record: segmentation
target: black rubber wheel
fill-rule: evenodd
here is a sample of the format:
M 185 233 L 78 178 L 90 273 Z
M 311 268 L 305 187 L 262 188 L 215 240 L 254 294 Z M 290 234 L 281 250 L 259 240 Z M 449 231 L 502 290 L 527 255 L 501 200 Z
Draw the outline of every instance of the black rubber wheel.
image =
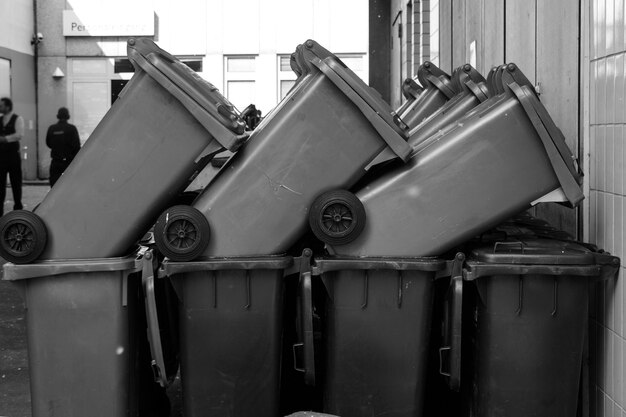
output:
M 32 212 L 25 210 L 16 210 L 6 214 L 0 218 L 0 256 L 5 259 L 16 264 L 26 264 L 34 261 L 41 255 L 45 248 L 47 243 L 47 230 L 41 218 Z
M 361 234 L 365 226 L 366 216 L 365 208 L 360 200 L 351 192 L 344 190 L 333 190 L 319 195 L 312 204 L 309 214 L 309 222 L 311 229 L 317 238 L 323 242 L 332 245 L 344 245 L 353 241 Z
M 156 245 L 163 255 L 174 261 L 188 262 L 194 259 L 201 255 L 206 249 L 208 245 L 210 237 L 210 227 L 208 221 L 202 213 L 196 209 L 190 206 L 178 205 L 170 208 L 163 212 L 159 217 L 154 228 L 154 236 Z

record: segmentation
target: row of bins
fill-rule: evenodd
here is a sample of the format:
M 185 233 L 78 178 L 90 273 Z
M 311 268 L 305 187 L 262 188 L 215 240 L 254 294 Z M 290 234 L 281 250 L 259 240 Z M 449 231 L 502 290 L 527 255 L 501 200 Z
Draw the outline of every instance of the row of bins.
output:
M 105 416 L 142 416 L 181 368 L 184 416 L 275 416 L 306 408 L 342 416 L 419 416 L 440 399 L 461 395 L 460 410 L 478 416 L 542 415 L 573 416 L 584 332 L 587 282 L 614 274 L 620 260 L 583 245 L 527 216 L 509 219 L 540 201 L 556 201 L 574 207 L 582 200 L 581 173 L 562 136 L 521 70 L 512 63 L 493 68 L 485 78 L 468 64 L 455 69 L 450 76 L 430 62 L 402 86 L 407 102 L 395 111 L 338 58 L 311 39 L 298 47 L 290 62 L 299 79 L 284 99 L 251 131 L 239 112 L 213 87 L 148 39 L 129 39 L 128 54 L 136 73 L 63 177 L 34 212 L 16 211 L 0 219 L 0 254 L 13 262 L 4 266 L 4 276 L 22 289 L 27 308 L 33 416 L 64 415 Z M 235 153 L 193 201 L 182 204 L 181 194 L 212 157 L 225 149 Z M 430 397 L 432 367 L 447 378 L 450 388 Z M 567 375 L 567 383 L 535 383 L 546 368 L 554 378 Z M 154 240 L 137 249 L 137 243 L 153 223 Z M 159 385 L 145 384 L 146 367 Z M 449 288 L 444 299 L 436 297 L 440 287 Z

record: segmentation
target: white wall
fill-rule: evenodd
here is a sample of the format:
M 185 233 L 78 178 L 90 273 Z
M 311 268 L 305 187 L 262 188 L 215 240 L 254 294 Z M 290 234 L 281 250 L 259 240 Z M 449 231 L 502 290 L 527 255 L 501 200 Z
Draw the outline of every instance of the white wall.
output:
M 0 26 L 0 47 L 11 49 L 26 54 L 33 55 L 33 48 L 30 43 L 34 30 L 34 13 L 32 0 L 0 0 L 0 16 L 2 16 L 2 23 Z

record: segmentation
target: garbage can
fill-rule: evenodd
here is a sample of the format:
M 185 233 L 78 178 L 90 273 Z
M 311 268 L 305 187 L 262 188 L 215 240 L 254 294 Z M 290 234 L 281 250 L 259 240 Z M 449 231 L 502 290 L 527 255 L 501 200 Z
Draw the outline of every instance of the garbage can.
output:
M 134 415 L 138 388 L 135 372 L 137 365 L 137 337 L 139 333 L 135 328 L 140 277 L 135 272 L 141 271 L 141 258 L 135 255 L 123 258 L 95 259 L 76 261 L 47 261 L 26 265 L 4 264 L 4 278 L 17 284 L 25 301 L 32 411 L 33 417 L 62 416 L 100 416 L 104 417 Z
M 200 256 L 252 256 L 283 253 L 306 231 L 308 209 L 322 193 L 331 192 L 324 198 L 327 202 L 345 193 L 342 189 L 351 187 L 372 165 L 396 158 L 406 160 L 412 151 L 406 140 L 406 128 L 376 94 L 331 54 L 322 60 L 317 56 L 318 44 L 307 40 L 301 54 L 312 69 L 264 119 L 251 135 L 249 140 L 225 165 L 194 203 L 193 208 L 165 210 L 155 225 L 155 238 L 161 252 L 173 260 L 188 261 Z M 345 220 L 353 227 L 343 237 L 358 229 L 356 219 Z M 184 221 L 188 228 L 180 228 Z M 204 240 L 198 239 L 197 232 Z
M 282 336 L 283 278 L 286 269 L 293 264 L 293 258 L 276 256 L 260 258 L 234 258 L 184 263 L 164 261 L 159 271 L 160 277 L 169 276 L 180 300 L 181 377 L 183 393 L 183 414 L 188 417 L 212 415 L 238 417 L 278 415 L 279 405 Z
M 327 243 L 335 254 L 349 256 L 419 256 L 440 254 L 485 231 L 529 207 L 543 196 L 559 194 L 555 200 L 564 201 L 574 207 L 584 198 L 579 185 L 581 175 L 562 135 L 532 91 L 532 86 L 516 83 L 521 72 L 515 65 L 509 64 L 502 74 L 505 92 L 486 100 L 461 119 L 443 129 L 416 147 L 413 155 L 408 163 L 385 174 L 356 193 L 364 208 L 367 219 L 362 233 L 352 242 L 345 244 L 335 244 L 322 234 L 318 236 Z M 310 214 L 318 218 L 325 213 L 320 212 Z
M 398 113 L 400 117 L 411 129 L 415 127 L 458 93 L 455 85 L 450 81 L 450 76 L 440 69 L 430 61 L 425 61 L 418 70 L 417 77 L 424 88 L 424 91 L 420 93 L 418 97 L 413 100 L 409 100 L 410 104 L 400 108 Z
M 315 259 L 312 270 L 312 275 L 320 275 L 328 293 L 323 326 L 322 376 L 319 380 L 323 387 L 324 412 L 342 416 L 383 415 L 393 417 L 422 415 L 429 342 L 434 282 L 437 277 L 447 272 L 447 262 L 437 258 L 354 258 L 328 257 Z
M 424 91 L 424 88 L 419 84 L 419 80 L 417 76 L 413 78 L 407 78 L 403 83 L 401 88 L 402 94 L 406 100 L 396 111 L 397 114 L 403 114 Z
M 619 269 L 620 259 L 604 253 L 594 253 L 584 246 L 575 243 L 548 239 L 510 239 L 474 247 L 469 256 L 464 269 L 465 286 L 472 285 L 477 295 L 471 307 L 470 317 L 463 317 L 463 325 L 470 327 L 470 336 L 462 344 L 469 344 L 471 356 L 462 362 L 471 366 L 471 380 L 462 380 L 461 385 L 469 394 L 470 414 L 475 416 L 506 417 L 526 416 L 567 417 L 576 415 L 584 341 L 588 317 L 588 280 L 613 277 Z
M 42 259 L 104 258 L 125 255 L 155 221 L 158 216 L 186 187 L 193 174 L 203 168 L 210 156 L 225 148 L 235 151 L 245 138 L 244 122 L 215 87 L 203 80 L 190 69 L 147 39 L 129 39 L 128 56 L 137 71 L 63 176 L 34 212 L 47 229 L 48 245 L 24 245 L 16 250 L 12 241 L 23 228 L 40 230 L 40 225 L 33 226 L 32 216 L 17 212 L 4 217 L 1 223 L 0 255 L 14 262 L 31 262 L 33 250 L 43 250 Z
M 459 92 L 428 117 L 409 131 L 409 144 L 414 147 L 422 143 L 440 130 L 461 118 L 481 103 L 485 101 L 491 96 L 491 92 L 488 90 L 486 81 L 469 63 L 454 70 L 451 80 L 454 90 Z

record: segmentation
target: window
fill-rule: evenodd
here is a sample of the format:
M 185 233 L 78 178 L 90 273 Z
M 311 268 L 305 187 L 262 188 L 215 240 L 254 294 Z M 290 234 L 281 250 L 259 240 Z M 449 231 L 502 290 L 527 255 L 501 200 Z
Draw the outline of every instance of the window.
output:
M 335 55 L 350 69 L 358 76 L 362 79 L 367 83 L 366 77 L 365 64 L 365 54 L 359 53 L 344 53 Z
M 0 58 L 0 97 L 11 97 L 11 61 L 7 59 Z
M 284 55 L 278 55 L 278 101 L 282 100 L 293 86 L 297 77 L 297 76 L 293 71 L 290 64 L 291 56 L 286 54 Z
M 430 21 L 430 59 L 435 65 L 439 65 L 439 0 L 431 0 Z
M 256 56 L 224 56 L 225 61 L 224 88 L 225 94 L 229 101 L 241 111 L 250 104 L 256 101 Z

